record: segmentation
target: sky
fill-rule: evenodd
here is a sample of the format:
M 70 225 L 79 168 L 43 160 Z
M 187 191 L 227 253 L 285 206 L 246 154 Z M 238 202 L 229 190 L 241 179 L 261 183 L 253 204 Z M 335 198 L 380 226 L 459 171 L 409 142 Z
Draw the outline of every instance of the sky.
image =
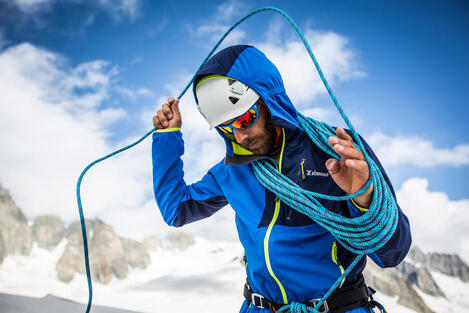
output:
M 152 116 L 167 97 L 179 95 L 210 50 L 226 29 L 247 13 L 262 6 L 276 6 L 289 14 L 304 32 L 339 102 L 355 128 L 371 146 L 384 166 L 397 193 L 399 204 L 410 219 L 414 242 L 425 250 L 460 253 L 469 261 L 469 189 L 466 182 L 469 172 L 469 138 L 466 131 L 469 104 L 466 95 L 469 79 L 469 5 L 463 1 L 223 1 L 74 0 L 0 0 L 0 183 L 11 192 L 16 202 L 30 219 L 46 214 L 57 214 L 68 223 L 79 217 L 75 197 L 76 180 L 85 166 L 94 160 L 136 140 L 152 129 Z M 85 177 L 82 186 L 82 198 L 86 218 L 100 218 L 113 225 L 118 233 L 135 238 L 167 230 L 152 195 L 150 137 L 138 146 L 92 168 Z M 311 61 L 295 32 L 283 18 L 272 12 L 263 12 L 247 20 L 231 33 L 221 47 L 237 44 L 251 44 L 262 50 L 280 69 L 289 96 L 301 112 L 335 126 L 346 126 L 323 86 Z M 182 98 L 185 179 L 188 183 L 196 181 L 224 156 L 224 143 L 198 114 L 190 88 Z M 232 210 L 225 208 L 210 219 L 188 226 L 186 230 L 211 238 L 236 240 Z

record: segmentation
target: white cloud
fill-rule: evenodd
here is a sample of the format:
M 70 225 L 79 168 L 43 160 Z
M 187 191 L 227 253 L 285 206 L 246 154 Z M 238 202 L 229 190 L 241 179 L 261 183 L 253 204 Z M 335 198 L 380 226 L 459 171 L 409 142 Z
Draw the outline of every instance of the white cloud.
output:
M 366 139 L 370 144 L 384 166 L 393 166 L 409 164 L 421 167 L 429 167 L 443 165 L 450 165 L 454 166 L 469 165 L 469 143 L 459 144 L 453 147 L 443 148 L 436 148 L 432 142 L 418 136 L 412 135 L 406 136 L 402 135 L 395 137 L 388 136 L 381 132 L 377 132 Z
M 227 0 L 218 6 L 213 14 L 208 17 L 203 19 L 204 22 L 200 25 L 196 27 L 188 25 L 189 34 L 198 39 L 198 42 L 205 46 L 210 47 L 214 45 L 229 28 L 234 21 L 241 16 L 242 13 L 246 11 L 247 6 L 243 2 L 232 0 Z M 246 32 L 237 28 L 230 32 L 223 42 L 220 48 L 240 43 L 245 38 Z
M 427 179 L 421 178 L 411 178 L 406 181 L 397 193 L 398 200 L 399 204 L 409 219 L 414 244 L 419 247 L 427 251 L 432 251 L 450 253 L 457 253 L 469 263 L 469 228 L 466 226 L 469 225 L 469 199 L 465 199 L 454 201 L 449 199 L 448 195 L 443 192 L 431 191 L 428 189 L 429 183 Z
M 154 97 L 154 95 L 152 91 L 146 88 L 141 87 L 136 90 L 132 90 L 128 88 L 122 87 L 116 87 L 116 91 L 121 94 L 133 100 L 134 101 L 139 97 Z
M 29 14 L 33 14 L 39 11 L 43 11 L 49 9 L 54 0 L 15 0 L 11 1 L 18 7 L 18 9 L 24 13 Z
M 95 1 L 87 0 L 65 0 L 72 3 L 89 3 L 96 6 L 109 14 L 114 20 L 119 21 L 125 18 L 129 18 L 132 22 L 139 14 L 140 0 L 99 0 Z M 24 14 L 31 16 L 38 14 L 38 13 L 51 10 L 55 4 L 60 2 L 57 0 L 13 0 L 12 3 L 14 5 Z M 92 24 L 94 20 L 94 16 L 89 16 L 85 23 L 87 26 Z
M 150 90 L 146 88 L 140 88 L 139 89 L 138 88 L 136 92 L 138 95 L 145 96 L 154 96 L 153 92 Z
M 323 84 L 309 55 L 297 34 L 287 35 L 293 33 L 286 27 L 291 27 L 282 19 L 275 19 L 270 25 L 266 33 L 266 40 L 255 44 L 278 68 L 282 76 L 288 95 L 296 106 L 301 108 L 310 107 L 312 102 L 320 95 L 326 95 L 327 91 Z M 357 52 L 352 47 L 348 38 L 332 31 L 318 31 L 307 28 L 303 32 L 313 51 L 330 85 L 334 86 L 341 82 L 363 77 L 367 75 L 360 69 Z
M 128 116 L 126 112 L 120 109 L 103 107 L 104 101 L 110 97 L 115 86 L 114 79 L 118 72 L 116 68 L 103 61 L 84 63 L 70 69 L 64 57 L 28 44 L 21 44 L 7 49 L 0 54 L 0 146 L 0 178 L 4 186 L 10 190 L 15 200 L 29 218 L 44 214 L 57 214 L 68 222 L 78 218 L 75 196 L 76 181 L 83 168 L 92 161 L 138 138 L 125 138 L 114 146 L 110 142 L 110 134 L 106 127 Z M 82 194 L 86 217 L 98 217 L 123 208 L 138 208 L 151 198 L 151 169 L 150 142 L 146 141 L 132 150 L 93 167 L 85 177 L 82 187 Z M 130 224 L 133 218 L 127 218 Z
M 29 218 L 46 214 L 56 214 L 67 222 L 78 219 L 78 213 L 75 195 L 76 182 L 80 173 L 90 162 L 134 141 L 139 138 L 124 138 L 115 144 L 111 144 L 108 127 L 127 117 L 128 113 L 124 110 L 104 107 L 106 101 L 112 99 L 123 88 L 115 84 L 120 71 L 105 61 L 93 61 L 71 68 L 63 56 L 28 44 L 11 46 L 0 54 L 0 151 L 0 182 L 10 190 L 14 199 Z M 151 140 L 147 139 L 136 147 L 96 165 L 84 177 L 81 192 L 85 217 L 90 218 L 98 217 L 113 225 L 119 234 L 138 239 L 146 235 L 164 231 L 169 227 L 164 224 L 153 197 L 152 189 Z M 224 144 L 215 132 L 208 132 L 208 126 L 198 112 L 189 91 L 181 104 L 184 120 L 183 132 L 186 143 L 185 168 L 190 170 L 185 179 L 189 182 L 199 180 L 206 171 L 224 157 Z M 230 227 L 232 231 L 225 231 L 223 239 L 235 238 L 234 216 L 231 208 L 226 208 L 208 221 L 187 228 L 197 234 L 219 237 L 220 230 Z M 187 83 L 191 77 L 183 74 L 174 84 L 167 86 L 168 95 L 174 96 L 177 89 Z M 142 124 L 151 127 L 151 118 L 154 113 L 148 110 L 142 113 Z M 150 90 L 142 88 L 133 93 L 150 97 Z M 159 105 L 167 98 L 160 98 Z
M 130 63 L 131 65 L 138 64 L 143 62 L 143 57 L 139 56 L 130 61 Z
M 139 14 L 140 0 L 99 0 L 95 3 L 109 14 L 116 20 L 120 20 L 123 18 L 128 18 L 133 21 Z
M 246 40 L 246 33 L 238 27 L 231 32 L 218 49 L 237 44 L 251 44 L 263 51 L 266 55 L 278 68 L 282 76 L 288 95 L 299 109 L 306 111 L 313 108 L 313 117 L 327 119 L 329 123 L 345 125 L 340 115 L 334 108 L 331 101 L 328 102 L 328 109 L 312 107 L 312 103 L 320 95 L 327 95 L 327 91 L 319 77 L 316 69 L 301 40 L 284 18 L 275 15 L 266 28 L 259 31 L 255 36 L 262 35 L 266 39 L 254 42 Z M 306 27 L 303 32 L 313 51 L 330 85 L 334 86 L 341 82 L 364 77 L 366 76 L 359 61 L 358 53 L 354 48 L 347 37 L 332 31 L 319 31 Z M 211 47 L 233 23 L 237 19 L 243 16 L 248 11 L 249 7 L 246 3 L 228 0 L 218 6 L 213 14 L 208 18 L 204 18 L 204 23 L 194 29 L 189 27 L 190 34 L 196 37 L 206 46 Z M 357 123 L 363 123 L 356 115 L 353 119 Z

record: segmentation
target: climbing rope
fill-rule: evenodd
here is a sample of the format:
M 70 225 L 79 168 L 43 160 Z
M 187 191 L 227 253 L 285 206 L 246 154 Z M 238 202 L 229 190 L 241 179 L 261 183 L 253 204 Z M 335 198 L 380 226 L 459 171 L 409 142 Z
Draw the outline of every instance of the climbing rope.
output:
M 361 141 L 337 100 L 330 87 L 306 39 L 297 25 L 283 10 L 273 7 L 263 7 L 253 11 L 240 19 L 229 28 L 219 40 L 201 64 L 198 69 L 210 58 L 221 43 L 232 30 L 245 20 L 258 13 L 265 11 L 273 11 L 284 17 L 294 28 L 303 42 L 330 96 L 352 133 L 355 140 L 355 145 L 364 155 L 370 170 L 370 176 L 364 187 L 359 191 L 351 195 L 340 197 L 329 196 L 303 190 L 282 174 L 277 171 L 268 161 L 262 160 L 253 163 L 254 172 L 256 176 L 263 185 L 274 193 L 283 201 L 296 210 L 306 215 L 330 231 L 344 247 L 357 254 L 356 258 L 331 287 L 314 309 L 308 308 L 303 304 L 296 302 L 284 306 L 277 312 L 312 312 L 317 313 L 318 309 L 365 254 L 376 251 L 387 242 L 397 226 L 397 208 L 390 191 L 375 163 L 369 158 Z M 346 218 L 327 210 L 317 201 L 315 197 L 339 201 L 353 198 L 362 194 L 368 189 L 373 182 L 374 190 L 372 203 L 367 213 L 355 218 Z M 157 129 L 156 127 L 135 142 L 92 162 L 83 170 L 78 179 L 76 193 L 82 231 L 85 264 L 89 293 L 89 298 L 86 313 L 90 311 L 92 303 L 92 283 L 90 270 L 86 227 L 80 193 L 81 182 L 85 174 L 92 166 L 136 145 L 142 141 Z M 299 114 L 298 119 L 299 123 L 314 143 L 324 151 L 336 159 L 341 159 L 332 149 L 328 143 L 328 137 L 336 134 L 331 126 Z M 195 74 L 177 98 L 181 99 L 195 79 Z
M 353 261 L 334 283 L 323 297 L 316 305 L 314 309 L 294 302 L 281 308 L 278 312 L 311 312 L 316 313 L 320 307 L 356 265 L 364 255 L 374 252 L 383 246 L 391 237 L 397 227 L 398 217 L 398 209 L 391 192 L 376 164 L 365 152 L 365 157 L 370 169 L 370 176 L 364 187 L 358 192 L 344 196 L 333 196 L 316 193 L 301 188 L 280 172 L 267 160 L 263 159 L 253 162 L 254 174 L 264 187 L 270 190 L 285 203 L 297 211 L 307 216 L 328 230 L 337 240 L 344 247 L 357 255 Z M 353 218 L 348 218 L 327 210 L 316 198 L 341 201 L 357 197 L 365 192 L 372 183 L 374 187 L 372 202 L 367 212 L 360 216 Z M 313 142 L 330 156 L 340 160 L 340 156 L 336 154 L 328 143 L 328 138 L 336 133 L 329 125 L 304 116 L 299 114 L 298 121 Z

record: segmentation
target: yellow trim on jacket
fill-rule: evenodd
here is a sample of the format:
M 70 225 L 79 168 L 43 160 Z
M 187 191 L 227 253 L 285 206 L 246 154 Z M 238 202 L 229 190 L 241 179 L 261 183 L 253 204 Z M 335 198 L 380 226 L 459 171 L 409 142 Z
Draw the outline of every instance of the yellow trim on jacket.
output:
M 367 212 L 369 209 L 370 208 L 366 208 L 359 206 L 352 198 L 351 201 L 353 203 L 355 207 L 359 209 L 359 210 L 363 212 Z
M 159 133 L 170 132 L 179 131 L 182 129 L 180 128 L 169 128 L 165 129 L 157 129 L 152 133 Z

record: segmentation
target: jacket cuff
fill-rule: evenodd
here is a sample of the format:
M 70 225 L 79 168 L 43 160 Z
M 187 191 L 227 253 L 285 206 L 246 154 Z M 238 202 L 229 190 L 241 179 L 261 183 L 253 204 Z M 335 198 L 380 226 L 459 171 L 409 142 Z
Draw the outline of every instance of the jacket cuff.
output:
M 370 208 L 365 208 L 360 206 L 352 199 L 350 199 L 352 204 L 358 209 L 363 212 L 367 212 L 369 209 Z
M 358 205 L 353 199 L 350 199 L 346 201 L 349 209 L 350 215 L 350 217 L 354 218 L 362 215 L 368 211 L 368 208 L 364 208 Z
M 180 128 L 169 128 L 165 129 L 157 129 L 152 133 L 157 133 L 172 132 L 179 131 L 182 129 Z

